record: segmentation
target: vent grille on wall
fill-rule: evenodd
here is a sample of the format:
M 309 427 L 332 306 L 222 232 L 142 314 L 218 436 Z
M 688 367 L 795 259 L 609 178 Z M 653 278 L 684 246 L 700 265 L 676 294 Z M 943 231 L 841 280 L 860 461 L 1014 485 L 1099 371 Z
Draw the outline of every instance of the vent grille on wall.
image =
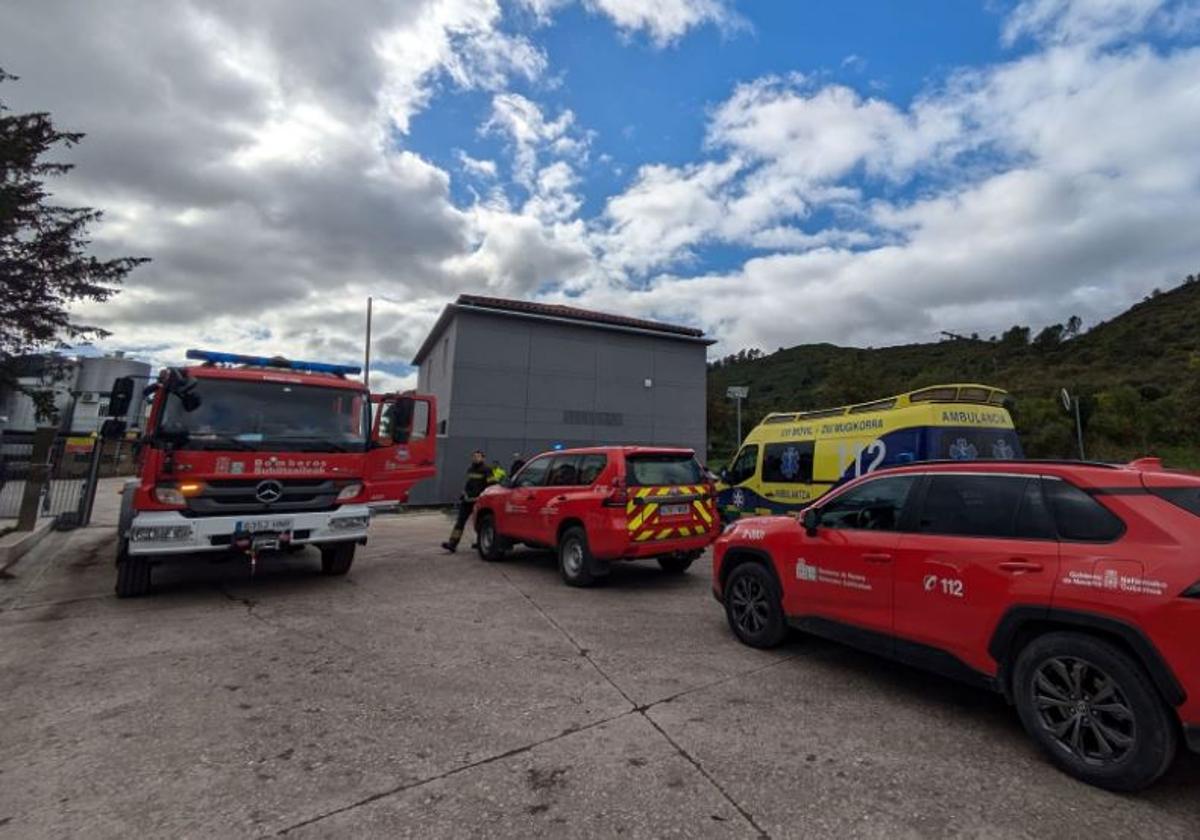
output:
M 619 413 L 572 410 L 564 410 L 563 419 L 564 424 L 577 425 L 623 426 L 623 415 Z

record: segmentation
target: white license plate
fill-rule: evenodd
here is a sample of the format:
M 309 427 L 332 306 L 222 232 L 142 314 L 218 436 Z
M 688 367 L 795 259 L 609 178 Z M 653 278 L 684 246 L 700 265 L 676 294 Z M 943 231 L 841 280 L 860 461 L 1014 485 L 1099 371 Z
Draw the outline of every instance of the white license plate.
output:
M 683 516 L 688 515 L 690 511 L 690 507 L 685 504 L 677 504 L 675 505 L 663 505 L 660 509 L 660 516 L 670 517 L 671 516 Z
M 289 518 L 274 518 L 270 519 L 247 520 L 238 523 L 236 530 L 240 533 L 279 533 L 292 531 L 293 520 Z

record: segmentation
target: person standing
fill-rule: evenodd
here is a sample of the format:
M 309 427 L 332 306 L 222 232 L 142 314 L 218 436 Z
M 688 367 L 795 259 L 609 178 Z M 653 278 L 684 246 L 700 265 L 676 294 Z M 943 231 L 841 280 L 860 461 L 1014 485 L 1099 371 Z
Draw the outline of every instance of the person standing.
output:
M 525 464 L 525 460 L 520 452 L 513 452 L 513 460 L 508 473 L 511 476 L 515 476 L 520 469 Z
M 463 492 L 459 499 L 456 522 L 448 540 L 440 544 L 444 549 L 452 553 L 456 551 L 466 525 L 478 497 L 488 485 L 493 484 L 492 471 L 486 462 L 483 450 L 475 450 L 472 455 L 472 459 L 468 468 Z

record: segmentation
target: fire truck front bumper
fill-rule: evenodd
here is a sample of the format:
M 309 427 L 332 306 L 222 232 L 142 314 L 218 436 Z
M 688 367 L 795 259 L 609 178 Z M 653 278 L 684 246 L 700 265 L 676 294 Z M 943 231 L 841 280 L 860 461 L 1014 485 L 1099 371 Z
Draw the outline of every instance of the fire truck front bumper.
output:
M 136 513 L 124 535 L 128 540 L 128 550 L 131 555 L 154 555 L 228 551 L 249 544 L 310 544 L 366 541 L 371 513 L 366 505 L 344 506 L 332 511 L 240 516 L 186 517 L 174 510 Z

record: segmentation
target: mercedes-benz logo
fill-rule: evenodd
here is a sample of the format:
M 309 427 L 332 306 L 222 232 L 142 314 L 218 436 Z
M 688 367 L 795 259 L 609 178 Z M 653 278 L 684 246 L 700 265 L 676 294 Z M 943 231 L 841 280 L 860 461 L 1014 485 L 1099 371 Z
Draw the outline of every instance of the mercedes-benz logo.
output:
M 260 502 L 266 504 L 270 504 L 279 500 L 283 494 L 283 488 L 280 482 L 275 480 L 264 480 L 257 485 L 255 492 L 255 498 Z

